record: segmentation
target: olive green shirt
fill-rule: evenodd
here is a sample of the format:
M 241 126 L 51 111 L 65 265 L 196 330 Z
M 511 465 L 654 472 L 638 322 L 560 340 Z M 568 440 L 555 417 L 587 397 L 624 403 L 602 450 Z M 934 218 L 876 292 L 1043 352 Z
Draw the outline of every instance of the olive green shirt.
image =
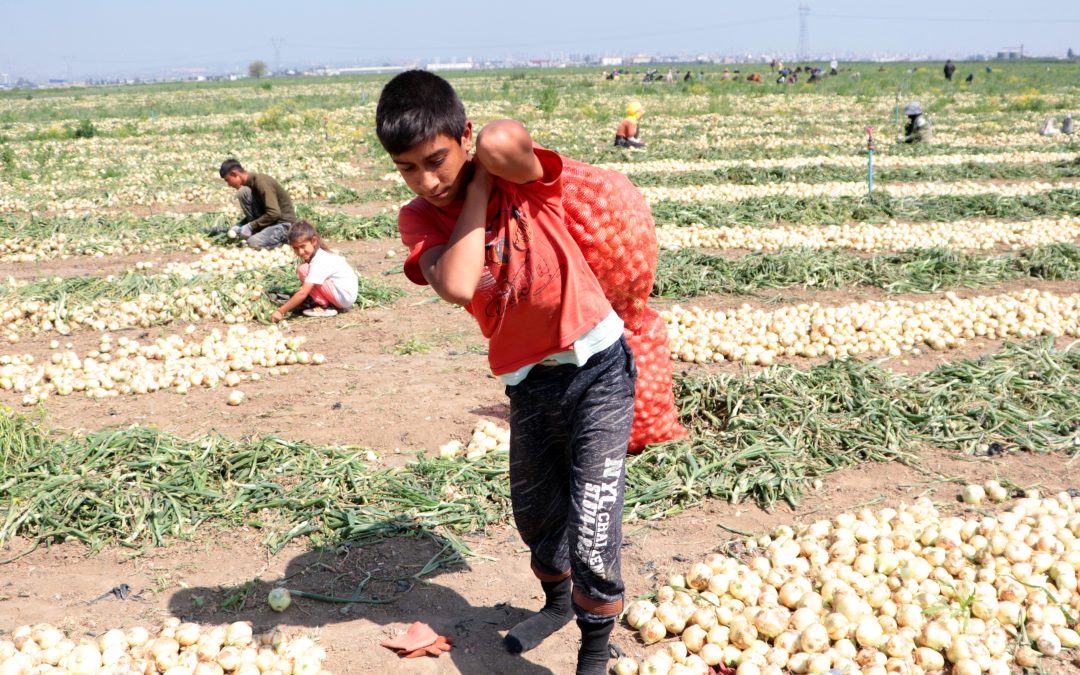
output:
M 246 185 L 251 189 L 256 212 L 263 214 L 248 223 L 253 234 L 266 227 L 280 222 L 295 223 L 297 219 L 291 199 L 283 187 L 273 178 L 265 174 L 250 173 Z

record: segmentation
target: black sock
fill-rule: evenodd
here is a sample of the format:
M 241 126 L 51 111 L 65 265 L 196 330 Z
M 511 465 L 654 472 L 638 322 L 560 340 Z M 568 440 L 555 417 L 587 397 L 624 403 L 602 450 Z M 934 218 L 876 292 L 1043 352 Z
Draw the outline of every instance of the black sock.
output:
M 541 582 L 546 598 L 545 606 L 538 613 L 514 626 L 505 637 L 503 641 L 507 650 L 512 653 L 520 653 L 535 648 L 547 637 L 561 628 L 573 618 L 571 603 L 571 577 L 557 582 Z
M 609 648 L 609 637 L 614 625 L 614 617 L 613 619 L 600 623 L 586 622 L 578 618 L 577 623 L 581 631 L 581 645 L 579 649 L 576 675 L 604 675 L 608 672 Z

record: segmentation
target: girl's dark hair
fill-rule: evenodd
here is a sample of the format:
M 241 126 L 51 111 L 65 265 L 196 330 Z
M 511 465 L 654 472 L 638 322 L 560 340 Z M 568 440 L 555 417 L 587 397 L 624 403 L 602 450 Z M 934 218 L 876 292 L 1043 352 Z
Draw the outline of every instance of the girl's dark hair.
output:
M 318 238 L 318 249 L 328 250 L 324 244 L 315 227 L 309 222 L 305 220 L 300 220 L 291 225 L 288 234 L 288 242 L 290 246 L 314 238 Z
M 383 147 L 391 155 L 401 154 L 418 144 L 444 133 L 459 142 L 464 133 L 467 120 L 463 104 L 450 84 L 438 75 L 422 70 L 410 70 L 399 74 L 387 83 L 381 92 L 376 112 L 376 133 Z

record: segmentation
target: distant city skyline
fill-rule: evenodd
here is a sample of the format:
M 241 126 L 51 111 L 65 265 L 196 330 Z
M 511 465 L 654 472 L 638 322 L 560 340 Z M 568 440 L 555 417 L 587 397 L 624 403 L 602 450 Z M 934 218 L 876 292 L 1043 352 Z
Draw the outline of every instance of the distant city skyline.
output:
M 756 6 L 752 3 L 694 0 L 666 6 L 632 0 L 585 3 L 560 0 L 511 7 L 482 0 L 441 3 L 419 0 L 405 6 L 341 0 L 313 0 L 299 11 L 294 3 L 270 0 L 248 5 L 226 5 L 199 0 L 165 4 L 119 0 L 56 0 L 46 3 L 27 0 L 0 0 L 0 17 L 6 28 L 0 47 L 0 73 L 35 80 L 163 76 L 241 72 L 254 60 L 264 60 L 271 68 L 331 65 L 474 60 L 543 59 L 569 54 L 626 55 L 794 55 L 800 47 L 799 4 L 808 5 L 806 53 L 819 58 L 893 56 L 959 58 L 1023 46 L 1026 55 L 1062 57 L 1069 48 L 1080 49 L 1080 4 L 1061 13 L 1065 3 L 1036 0 L 1021 4 L 1000 0 L 941 2 L 914 0 L 872 8 L 856 0 L 807 0 Z

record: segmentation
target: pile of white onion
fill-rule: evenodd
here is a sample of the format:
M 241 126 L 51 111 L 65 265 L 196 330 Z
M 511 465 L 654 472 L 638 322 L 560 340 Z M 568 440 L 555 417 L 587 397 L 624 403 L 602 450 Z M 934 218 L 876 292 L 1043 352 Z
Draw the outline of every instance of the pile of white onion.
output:
M 640 188 L 648 203 L 669 202 L 687 203 L 740 201 L 746 199 L 779 196 L 787 196 L 801 198 L 814 198 L 861 197 L 866 195 L 867 187 L 866 182 L 840 182 L 800 183 L 789 182 L 752 184 L 717 183 L 679 187 L 646 187 Z M 991 195 L 1000 196 L 1029 196 L 1061 189 L 1075 189 L 1076 183 L 1031 181 L 1010 183 L 992 183 L 973 181 L 911 183 L 890 183 L 875 187 L 875 193 L 886 193 L 894 198 L 915 197 Z
M 245 246 L 228 248 L 214 247 L 197 261 L 185 263 L 177 262 L 169 262 L 164 269 L 165 273 L 177 275 L 189 279 L 204 273 L 222 274 L 234 273 L 256 269 L 262 269 L 289 265 L 297 261 L 295 253 L 287 246 L 270 249 L 253 249 Z
M 1020 248 L 1080 240 L 1080 218 L 1069 216 L 1061 218 L 1014 222 L 964 220 L 948 222 L 889 223 L 880 225 L 862 223 L 824 226 L 791 224 L 772 227 L 731 226 L 711 227 L 696 225 L 683 227 L 667 226 L 656 228 L 659 247 L 669 250 L 688 248 L 747 249 L 755 251 L 776 251 L 787 248 L 848 249 L 865 252 L 898 251 L 936 247 L 970 250 L 991 250 L 998 247 Z
M 112 629 L 93 639 L 74 639 L 48 623 L 16 628 L 7 639 L 0 639 L 0 675 L 116 675 L 127 674 L 152 675 L 159 672 L 168 675 L 223 675 L 230 672 L 239 675 L 329 675 L 322 667 L 326 651 L 307 636 L 287 637 L 279 630 L 254 636 L 249 622 L 236 622 L 226 626 L 206 627 L 172 618 L 153 634 L 146 628 L 137 626 L 124 630 Z
M 164 249 L 167 244 L 157 241 L 129 242 L 121 240 L 70 240 L 64 233 L 60 232 L 45 238 L 12 238 L 0 239 L 0 262 L 31 262 L 58 258 L 65 259 L 75 256 L 89 256 L 101 258 L 107 255 L 120 255 L 136 253 L 146 253 Z
M 23 405 L 33 405 L 53 394 L 65 396 L 80 392 L 93 399 L 130 394 L 141 394 L 168 389 L 184 395 L 193 387 L 234 387 L 245 381 L 257 381 L 261 377 L 256 368 L 266 368 L 268 374 L 286 373 L 289 365 L 319 365 L 325 361 L 324 355 L 300 350 L 306 338 L 299 336 L 284 336 L 277 327 L 250 330 L 244 326 L 230 326 L 225 334 L 216 328 L 199 340 L 190 340 L 181 335 L 160 337 L 147 344 L 125 337 L 118 338 L 115 343 L 108 333 L 101 336 L 98 347 L 81 357 L 68 346 L 65 350 L 55 341 L 50 345 L 54 351 L 41 364 L 31 355 L 0 355 L 0 389 L 23 393 Z M 195 326 L 188 326 L 188 333 L 194 333 Z
M 1080 647 L 1076 618 L 1080 613 L 1077 573 L 1080 568 L 1080 499 L 1063 492 L 1045 500 L 1032 490 L 1000 513 L 972 512 L 946 517 L 925 497 L 911 505 L 841 514 L 831 520 L 819 520 L 796 531 L 784 525 L 765 537 L 746 539 L 744 561 L 714 552 L 682 574 L 673 574 L 651 599 L 630 603 L 624 617 L 647 645 L 677 636 L 641 662 L 625 656 L 614 665 L 616 675 L 705 675 L 714 664 L 736 667 L 738 675 L 841 672 L 871 675 L 931 673 L 948 668 L 956 675 L 1008 675 L 1011 665 L 1034 668 L 1042 657 L 1064 656 L 1063 649 Z M 965 501 L 1004 501 L 1008 492 L 995 480 L 965 488 Z
M 439 458 L 452 459 L 463 456 L 468 459 L 476 459 L 492 452 L 509 452 L 510 430 L 488 420 L 479 420 L 475 426 L 472 432 L 467 446 L 460 441 L 453 440 L 439 447 Z
M 230 324 L 246 322 L 252 318 L 250 306 L 261 298 L 264 292 L 262 287 L 241 282 L 232 288 L 232 309 L 224 311 L 221 306 L 222 293 L 217 290 L 209 290 L 201 286 L 182 287 L 171 293 L 145 293 L 132 300 L 117 301 L 101 298 L 85 304 L 73 306 L 37 300 L 0 300 L 0 320 L 8 330 L 7 339 L 13 343 L 18 341 L 19 332 L 37 333 L 54 331 L 65 336 L 80 327 L 101 331 L 133 327 L 145 327 L 178 319 L 196 320 L 209 318 L 220 319 Z
M 1030 289 L 1006 294 L 961 298 L 951 291 L 938 299 L 919 302 L 907 300 L 874 301 L 829 307 L 816 303 L 795 305 L 773 310 L 755 309 L 746 304 L 737 309 L 714 311 L 695 307 L 685 308 L 677 305 L 661 313 L 667 325 L 670 351 L 674 359 L 702 364 L 727 360 L 770 366 L 777 357 L 845 357 L 870 353 L 900 356 L 905 350 L 917 355 L 925 347 L 938 351 L 953 348 L 969 340 L 1014 337 L 1028 339 L 1043 335 L 1080 336 L 1080 294 L 1061 295 Z

